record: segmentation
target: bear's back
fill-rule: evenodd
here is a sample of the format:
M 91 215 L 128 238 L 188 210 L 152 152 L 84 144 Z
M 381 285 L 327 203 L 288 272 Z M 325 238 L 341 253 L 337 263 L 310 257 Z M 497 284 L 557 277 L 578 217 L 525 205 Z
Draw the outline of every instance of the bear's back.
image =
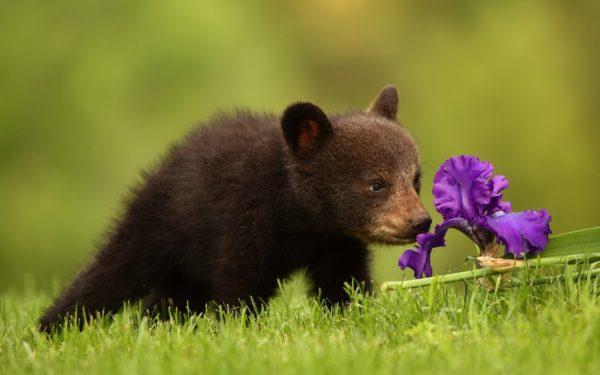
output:
M 194 129 L 178 144 L 173 147 L 165 160 L 148 179 L 149 185 L 167 195 L 170 203 L 168 210 L 178 225 L 216 228 L 237 225 L 245 214 L 252 214 L 260 210 L 272 210 L 273 198 L 286 190 L 287 178 L 284 165 L 285 161 L 284 144 L 277 116 L 266 114 L 257 114 L 247 111 L 239 110 L 230 114 L 221 114 Z

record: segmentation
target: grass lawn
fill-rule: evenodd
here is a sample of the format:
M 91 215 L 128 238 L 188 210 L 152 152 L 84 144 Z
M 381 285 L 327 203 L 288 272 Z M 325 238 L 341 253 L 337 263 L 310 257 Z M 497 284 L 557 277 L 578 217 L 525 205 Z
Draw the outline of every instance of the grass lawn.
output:
M 42 308 L 49 303 L 49 296 L 32 292 L 5 294 L 0 299 L 0 373 L 11 374 L 28 372 L 63 373 L 252 373 L 405 373 L 542 373 L 549 374 L 600 373 L 600 280 L 596 279 L 580 283 L 556 282 L 550 285 L 526 286 L 489 292 L 472 284 L 455 287 L 436 287 L 408 291 L 404 290 L 374 297 L 355 296 L 351 305 L 345 309 L 329 311 L 301 295 L 298 282 L 283 288 L 283 292 L 257 317 L 243 313 L 192 317 L 182 322 L 158 323 L 139 314 L 139 309 L 128 308 L 113 319 L 97 320 L 83 330 L 67 329 L 52 339 L 36 332 L 35 322 Z

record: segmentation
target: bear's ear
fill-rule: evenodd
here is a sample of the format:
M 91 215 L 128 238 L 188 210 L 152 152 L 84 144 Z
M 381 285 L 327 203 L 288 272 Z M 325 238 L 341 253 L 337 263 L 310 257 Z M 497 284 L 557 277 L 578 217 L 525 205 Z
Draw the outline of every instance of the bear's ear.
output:
M 305 102 L 299 102 L 288 106 L 284 112 L 281 121 L 284 137 L 291 150 L 296 154 L 301 155 L 306 155 L 322 146 L 327 139 L 331 136 L 332 130 L 332 125 L 326 114 L 317 106 L 311 103 Z
M 367 113 L 381 116 L 391 120 L 396 120 L 398 107 L 399 98 L 397 89 L 391 85 L 386 85 L 368 107 L 366 111 Z

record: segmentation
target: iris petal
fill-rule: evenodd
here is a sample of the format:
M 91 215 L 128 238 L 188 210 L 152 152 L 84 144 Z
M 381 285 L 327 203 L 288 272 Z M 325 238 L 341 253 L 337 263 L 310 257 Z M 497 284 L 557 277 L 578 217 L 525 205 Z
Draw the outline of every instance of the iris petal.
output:
M 501 192 L 509 187 L 509 181 L 504 175 L 498 175 L 491 178 L 487 183 L 489 191 L 491 192 L 491 196 L 490 201 L 486 208 L 487 214 L 490 215 L 496 212 L 501 211 L 508 213 L 512 211 L 511 203 L 502 201 L 503 195 Z
M 434 203 L 436 210 L 441 213 L 445 220 L 460 217 L 471 220 L 482 215 L 485 208 L 491 202 L 492 194 L 488 182 L 494 167 L 489 163 L 483 162 L 475 156 L 460 155 L 448 159 L 440 168 L 434 178 L 433 194 L 435 198 Z M 499 184 L 498 191 L 502 190 Z
M 434 233 L 422 233 L 417 236 L 417 245 L 415 249 L 406 250 L 401 256 L 398 263 L 399 267 L 403 269 L 408 268 L 412 268 L 415 278 L 420 278 L 424 275 L 428 277 L 432 277 L 432 269 L 430 261 L 431 252 L 433 248 L 446 246 L 444 238 L 448 229 L 453 228 L 457 229 L 464 233 L 469 234 L 471 230 L 466 220 L 461 218 L 456 218 L 445 221 L 435 227 Z
M 491 217 L 483 219 L 480 224 L 495 234 L 498 238 L 499 242 L 505 245 L 506 253 L 511 253 L 520 258 L 529 253 L 536 254 L 542 251 L 546 246 L 548 242 L 548 236 L 551 232 L 549 225 L 551 217 L 547 211 L 543 209 L 539 211 L 530 210 L 514 213 L 497 213 Z

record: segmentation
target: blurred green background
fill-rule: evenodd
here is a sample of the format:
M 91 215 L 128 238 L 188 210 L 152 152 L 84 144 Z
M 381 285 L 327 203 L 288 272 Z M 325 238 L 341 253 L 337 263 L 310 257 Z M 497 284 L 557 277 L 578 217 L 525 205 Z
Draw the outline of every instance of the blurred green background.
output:
M 172 142 L 216 110 L 240 106 L 280 113 L 287 103 L 300 99 L 315 101 L 328 111 L 365 107 L 384 84 L 393 82 L 401 92 L 400 117 L 420 144 L 424 166 L 424 200 L 431 211 L 431 179 L 439 164 L 452 154 L 469 153 L 493 162 L 498 172 L 507 175 L 513 184 L 506 194 L 515 209 L 548 208 L 553 216 L 552 227 L 555 233 L 598 225 L 600 169 L 600 54 L 599 1 L 467 1 L 445 2 L 341 0 L 319 1 L 87 1 L 24 1 L 0 3 L 0 290 L 22 288 L 26 279 L 42 288 L 67 281 L 91 254 L 101 234 L 119 210 L 122 195 L 138 179 L 140 169 L 151 167 Z M 463 258 L 473 252 L 472 244 L 453 232 L 447 240 L 449 247 L 433 253 L 435 272 L 463 269 Z M 395 261 L 403 248 L 377 248 L 376 276 L 379 281 L 402 278 Z

